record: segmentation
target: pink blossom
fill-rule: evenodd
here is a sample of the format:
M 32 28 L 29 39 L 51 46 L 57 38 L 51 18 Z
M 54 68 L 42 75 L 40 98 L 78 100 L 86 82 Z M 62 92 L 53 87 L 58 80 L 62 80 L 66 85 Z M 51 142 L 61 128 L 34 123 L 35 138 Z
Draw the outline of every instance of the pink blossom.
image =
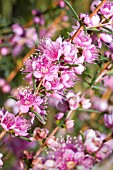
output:
M 91 45 L 92 41 L 92 40 L 89 34 L 85 35 L 84 32 L 85 31 L 81 31 L 78 36 L 75 37 L 73 41 L 75 44 L 81 47 L 86 47 L 90 45 Z
M 104 122 L 106 126 L 106 127 L 111 128 L 113 128 L 113 112 L 112 112 L 108 114 L 105 114 L 104 117 Z
M 0 48 L 0 51 L 1 55 L 6 56 L 9 52 L 9 48 L 5 47 L 1 47 L 3 48 Z
M 8 130 L 14 129 L 15 125 L 15 117 L 11 112 L 10 114 L 7 110 L 6 112 L 4 111 L 3 110 L 3 115 L 1 121 L 1 125 L 3 128 L 4 129 L 7 131 L 10 131 Z
M 46 98 L 41 98 L 41 97 L 36 95 L 35 93 L 33 94 L 31 89 L 28 88 L 24 88 L 26 89 L 18 90 L 17 100 L 18 100 L 16 104 L 21 112 L 24 113 L 31 112 L 33 112 L 29 110 L 32 109 L 45 118 L 46 113 L 45 108 L 47 107 L 43 105 L 46 104 Z M 33 114 L 28 113 L 32 116 L 33 120 L 34 120 L 35 115 Z
M 63 49 L 64 59 L 67 63 L 74 64 L 76 63 L 77 55 L 78 51 L 75 45 L 74 45 L 70 42 L 64 41 L 63 44 Z
M 100 12 L 103 16 L 104 14 L 104 17 L 108 18 L 112 16 L 113 16 L 113 2 L 109 1 L 107 1 L 102 7 L 101 9 L 100 7 Z
M 112 36 L 108 34 L 102 33 L 100 35 L 100 39 L 106 43 L 111 43 L 112 41 Z
M 46 38 L 41 41 L 38 47 L 38 51 L 39 50 L 44 54 L 42 55 L 48 59 L 48 60 L 53 61 L 59 60 L 62 54 L 62 38 L 60 37 L 55 40 L 57 41 L 53 41 L 49 38 Z
M 56 114 L 55 117 L 56 120 L 61 120 L 63 118 L 64 114 L 65 113 L 60 112 Z
M 32 66 L 33 71 L 34 69 L 33 73 L 34 77 L 38 79 L 43 78 L 48 81 L 51 81 L 59 74 L 57 73 L 59 68 L 58 66 L 53 64 L 47 59 L 42 57 L 43 58 L 38 58 L 37 60 L 33 61 Z
M 75 128 L 74 127 L 74 120 L 66 120 L 65 123 L 67 131 L 69 129 Z
M 28 121 L 29 120 L 24 119 L 23 117 L 17 116 L 15 119 L 15 127 L 14 128 L 15 136 L 19 136 L 17 135 L 22 136 L 27 136 L 28 135 L 27 131 L 30 127 L 30 125 Z
M 76 95 L 73 91 L 69 91 L 66 96 L 67 100 L 69 104 L 70 109 L 72 110 L 76 110 L 79 106 L 80 101 L 80 97 L 79 93 L 77 94 Z
M 92 106 L 91 105 L 90 99 L 81 98 L 81 104 L 84 109 L 88 109 Z
M 90 9 L 92 10 L 90 11 L 94 11 L 95 9 L 101 2 L 100 0 L 94 0 L 91 5 Z
M 109 146 L 110 145 L 104 144 L 103 144 L 101 148 L 100 148 L 98 152 L 96 152 L 96 157 L 98 160 L 102 160 L 109 156 L 112 152 L 112 151 Z
M 85 139 L 84 146 L 86 150 L 90 153 L 96 152 L 101 146 L 102 144 L 101 134 L 97 131 L 91 130 L 93 129 L 89 129 L 85 131 L 84 136 L 85 134 Z
M 24 28 L 22 26 L 17 23 L 16 23 L 12 25 L 12 29 L 14 33 L 20 36 L 24 33 Z

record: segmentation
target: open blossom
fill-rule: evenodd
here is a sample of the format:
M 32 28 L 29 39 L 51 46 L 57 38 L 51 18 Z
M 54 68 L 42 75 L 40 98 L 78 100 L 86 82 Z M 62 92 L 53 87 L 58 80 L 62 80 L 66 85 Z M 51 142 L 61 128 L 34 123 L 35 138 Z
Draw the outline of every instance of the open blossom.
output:
M 62 54 L 62 38 L 60 37 L 55 40 L 57 41 L 53 41 L 49 38 L 41 39 L 43 40 L 39 43 L 38 50 L 40 50 L 40 52 L 42 52 L 44 57 L 45 57 L 50 60 L 53 61 L 59 60 Z
M 30 126 L 30 125 L 29 121 L 23 118 L 24 117 L 17 116 L 15 119 L 15 129 L 14 127 L 15 136 L 19 136 L 17 135 L 22 136 L 27 136 L 28 135 L 27 130 L 29 130 Z
M 30 125 L 28 121 L 22 117 L 19 116 L 15 117 L 12 113 L 8 113 L 10 112 L 4 110 L 3 108 L 1 111 L 0 109 L 1 120 L 0 124 L 4 130 L 8 131 L 11 130 L 14 132 L 15 136 L 24 136 L 28 135 L 27 131 L 30 127 Z
M 69 104 L 70 109 L 72 110 L 76 110 L 80 105 L 85 109 L 87 109 L 91 107 L 91 103 L 89 99 L 86 99 L 80 96 L 80 92 L 76 94 L 75 95 L 74 91 L 70 90 L 70 92 L 69 90 L 66 96 L 67 100 Z
M 33 112 L 29 110 L 32 109 L 45 118 L 46 112 L 45 110 L 46 106 L 43 106 L 46 104 L 46 100 L 45 98 L 41 98 L 38 94 L 38 97 L 35 93 L 33 94 L 31 89 L 27 88 L 20 90 L 18 90 L 17 100 L 18 100 L 16 104 L 19 108 L 19 109 L 22 113 Z M 31 114 L 30 115 L 34 118 L 34 114 L 29 113 Z
M 84 146 L 86 150 L 90 153 L 96 152 L 101 146 L 102 144 L 101 134 L 97 131 L 91 130 L 93 129 L 90 129 L 86 130 L 84 134 L 85 138 Z
M 84 56 L 84 61 L 90 63 L 91 63 L 96 59 L 98 55 L 98 51 L 95 45 L 93 43 L 92 45 L 92 40 L 89 34 L 87 34 L 85 35 L 84 31 L 81 31 L 74 39 L 73 41 L 74 43 L 78 48 L 79 51 L 80 49 L 81 56 Z
M 2 114 L 1 123 L 0 124 L 4 130 L 8 131 L 14 129 L 15 125 L 15 116 L 11 113 L 10 113 L 7 111 L 3 110 Z
M 73 110 L 77 109 L 79 107 L 80 99 L 80 94 L 79 93 L 75 94 L 74 91 L 69 91 L 66 96 L 67 100 L 69 104 L 70 109 Z
M 103 144 L 101 148 L 100 148 L 98 152 L 96 152 L 96 157 L 98 160 L 102 160 L 108 157 L 112 152 L 112 151 L 109 145 L 107 144 Z
M 104 15 L 105 18 L 108 18 L 113 16 L 113 2 L 109 1 L 107 1 L 102 7 L 101 9 L 100 7 L 100 12 L 103 16 Z

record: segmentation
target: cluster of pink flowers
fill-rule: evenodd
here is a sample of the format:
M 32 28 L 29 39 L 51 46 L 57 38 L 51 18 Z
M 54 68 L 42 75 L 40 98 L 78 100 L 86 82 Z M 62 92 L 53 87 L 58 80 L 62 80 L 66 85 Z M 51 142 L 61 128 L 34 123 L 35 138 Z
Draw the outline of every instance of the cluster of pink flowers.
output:
M 45 115 L 47 114 L 45 108 L 46 110 L 46 98 L 43 96 L 41 97 L 35 93 L 33 93 L 32 89 L 31 89 L 28 87 L 24 88 L 22 90 L 18 90 L 17 99 L 16 105 L 17 105 L 20 111 L 20 112 L 24 113 L 28 113 L 28 111 L 31 117 L 32 115 L 32 124 L 35 116 L 36 115 L 32 113 L 32 109 L 33 110 L 39 113 L 45 120 Z M 38 119 L 40 118 L 38 117 L 37 117 Z
M 31 125 L 30 125 L 29 121 L 25 119 L 21 116 L 16 116 L 9 112 L 4 110 L 3 108 L 1 111 L 0 109 L 0 124 L 2 128 L 6 131 L 9 131 L 16 136 L 26 136 L 28 135 L 27 131 L 29 130 Z
M 83 31 L 78 37 L 74 39 L 74 44 L 65 40 L 63 41 L 61 37 L 57 38 L 56 41 L 52 41 L 50 38 L 46 38 L 41 41 L 38 46 L 37 50 L 38 52 L 34 55 L 36 56 L 31 56 L 25 63 L 25 69 L 23 69 L 23 73 L 27 73 L 26 78 L 31 80 L 32 76 L 34 76 L 36 80 L 36 82 L 38 82 L 42 81 L 42 85 L 46 88 L 47 92 L 49 90 L 56 92 L 72 87 L 78 79 L 76 74 L 82 74 L 82 73 L 85 69 L 84 63 L 86 62 L 90 62 L 94 61 L 97 56 L 97 50 L 95 45 L 91 44 L 92 42 L 91 37 L 90 39 L 89 35 L 84 35 Z M 77 56 L 80 54 L 80 48 L 84 48 L 80 57 Z M 88 56 L 86 53 L 89 53 L 89 58 Z M 77 47 L 77 43 L 78 41 L 78 45 Z
M 42 158 L 40 158 L 40 163 L 36 164 L 35 165 L 32 169 L 33 170 L 37 168 L 38 169 L 44 168 L 47 169 L 64 170 L 71 169 L 75 169 L 76 167 L 80 167 L 84 169 L 85 170 L 89 170 L 95 163 L 100 161 L 108 156 L 112 151 L 109 145 L 107 144 L 103 144 L 102 139 L 102 135 L 97 131 L 91 130 L 93 129 L 89 129 L 84 132 L 84 139 L 82 139 L 80 135 L 78 138 L 67 136 L 66 141 L 64 138 L 58 139 L 53 138 L 51 145 L 49 145 L 50 150 L 47 155 L 47 157 L 46 159 Z
M 77 20 L 77 27 L 73 26 L 74 30 L 70 34 L 73 38 L 64 40 L 61 36 L 54 41 L 49 38 L 43 38 L 39 43 L 35 53 L 32 54 L 25 62 L 22 71 L 25 75 L 26 80 L 30 83 L 30 87 L 26 87 L 21 90 L 19 89 L 17 94 L 14 98 L 19 112 L 15 115 L 3 109 L 0 112 L 0 125 L 6 132 L 11 134 L 14 136 L 27 136 L 30 128 L 34 121 L 35 115 L 44 125 L 46 119 L 48 98 L 54 100 L 53 103 L 60 112 L 55 117 L 59 127 L 63 125 L 67 131 L 74 127 L 74 120 L 70 120 L 69 114 L 73 111 L 81 108 L 86 111 L 91 107 L 91 103 L 90 99 L 85 98 L 85 95 L 81 95 L 81 92 L 74 93 L 72 89 L 75 84 L 79 81 L 79 76 L 83 73 L 86 68 L 86 64 L 93 63 L 98 59 L 100 49 L 103 43 L 110 48 L 110 52 L 106 52 L 106 56 L 113 58 L 112 54 L 113 50 L 113 36 L 108 33 L 109 30 L 113 31 L 113 27 L 111 23 L 113 19 L 113 2 L 107 1 L 97 13 L 92 18 L 87 14 L 80 14 L 80 24 Z M 66 140 L 63 138 L 58 139 L 53 135 L 49 134 L 49 132 L 46 128 L 42 129 L 38 127 L 34 131 L 33 136 L 29 138 L 32 141 L 39 141 L 43 146 L 47 146 L 48 150 L 46 156 L 39 157 L 33 156 L 26 152 L 26 155 L 31 159 L 30 162 L 31 170 L 43 169 L 52 170 L 70 170 L 79 167 L 85 170 L 90 170 L 94 164 L 106 158 L 112 152 L 112 148 L 108 145 L 99 132 L 92 129 L 89 129 L 77 137 L 73 137 L 67 136 Z M 15 23 L 12 27 L 13 33 L 8 40 L 11 43 L 12 51 L 3 46 L 0 50 L 3 56 L 11 52 L 15 57 L 23 49 L 24 45 L 31 48 L 37 43 L 38 37 L 35 28 L 25 28 Z M 107 111 L 108 107 L 107 101 L 102 100 L 98 97 L 92 98 L 93 107 L 101 112 Z M 43 25 L 44 21 L 42 13 L 37 10 L 31 10 L 34 17 L 34 23 L 37 24 Z M 104 115 L 104 121 L 106 126 L 113 129 L 113 112 Z M 112 77 L 106 76 L 104 79 L 104 85 L 110 87 L 113 91 L 113 81 Z M 95 0 L 91 5 L 91 11 L 94 11 L 95 9 L 101 2 L 100 0 Z M 86 25 L 86 30 L 82 30 L 75 36 L 73 36 L 76 32 L 81 23 Z M 64 7 L 66 3 L 62 0 L 58 0 L 59 7 Z M 3 89 L 6 83 L 3 79 L 0 79 L 0 87 Z M 27 112 L 31 117 L 31 122 L 24 118 Z M 98 26 L 98 30 L 97 34 L 93 33 L 96 30 Z M 3 163 L 0 159 L 0 167 Z M 102 28 L 102 24 L 106 24 Z M 98 47 L 95 45 L 97 42 Z M 90 33 L 88 29 L 90 29 L 91 35 Z M 95 76 L 91 82 L 94 80 Z

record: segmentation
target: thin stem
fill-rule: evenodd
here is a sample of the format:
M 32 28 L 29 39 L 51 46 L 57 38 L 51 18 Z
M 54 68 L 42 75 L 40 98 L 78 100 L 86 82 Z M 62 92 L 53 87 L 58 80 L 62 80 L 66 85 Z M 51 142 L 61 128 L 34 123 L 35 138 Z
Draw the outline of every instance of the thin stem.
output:
M 105 143 L 110 140 L 113 139 L 113 133 L 102 141 L 104 142 L 102 143 Z
M 92 18 L 99 10 L 102 6 L 107 0 L 103 0 L 99 5 L 93 12 L 93 13 L 90 14 L 90 18 Z M 84 29 L 84 26 L 81 26 L 77 31 L 71 38 L 70 41 L 74 41 L 73 40 L 80 32 L 81 31 Z
M 5 136 L 6 132 L 7 131 L 2 131 L 0 135 L 0 140 Z
M 39 154 L 43 151 L 45 146 L 46 146 L 46 143 L 47 141 L 50 137 L 55 135 L 59 129 L 59 127 L 56 127 L 45 141 L 41 148 L 36 152 L 35 157 L 35 159 L 38 155 L 39 157 Z
M 35 49 L 33 47 L 24 57 L 21 63 L 18 64 L 15 69 L 11 72 L 7 78 L 7 82 L 11 82 L 14 78 L 18 72 L 19 72 L 22 67 L 25 60 L 33 53 Z

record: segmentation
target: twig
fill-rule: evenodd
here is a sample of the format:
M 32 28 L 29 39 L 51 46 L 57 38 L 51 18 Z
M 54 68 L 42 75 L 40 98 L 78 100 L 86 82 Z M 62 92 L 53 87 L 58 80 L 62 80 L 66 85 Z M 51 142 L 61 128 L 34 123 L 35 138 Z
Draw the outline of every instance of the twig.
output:
M 113 139 L 113 132 L 112 134 L 103 140 L 103 144 L 104 143 L 112 139 Z
M 19 72 L 22 67 L 25 60 L 33 53 L 35 49 L 33 47 L 24 57 L 21 63 L 18 65 L 16 67 L 9 75 L 7 78 L 7 82 L 11 82 L 14 78 L 18 72 Z
M 93 13 L 90 14 L 90 18 L 92 18 L 99 10 L 102 6 L 107 0 L 103 0 L 99 5 L 93 12 Z M 74 41 L 73 40 L 80 32 L 81 31 L 84 29 L 84 26 L 81 26 L 77 31 L 70 39 L 70 41 Z
M 48 139 L 56 134 L 59 129 L 59 127 L 56 127 L 45 141 L 41 148 L 37 151 L 34 158 L 37 158 L 35 157 L 39 156 L 39 154 L 43 151 L 45 146 L 46 146 L 46 143 Z
M 7 131 L 2 131 L 0 135 L 0 140 L 5 136 L 6 132 Z

